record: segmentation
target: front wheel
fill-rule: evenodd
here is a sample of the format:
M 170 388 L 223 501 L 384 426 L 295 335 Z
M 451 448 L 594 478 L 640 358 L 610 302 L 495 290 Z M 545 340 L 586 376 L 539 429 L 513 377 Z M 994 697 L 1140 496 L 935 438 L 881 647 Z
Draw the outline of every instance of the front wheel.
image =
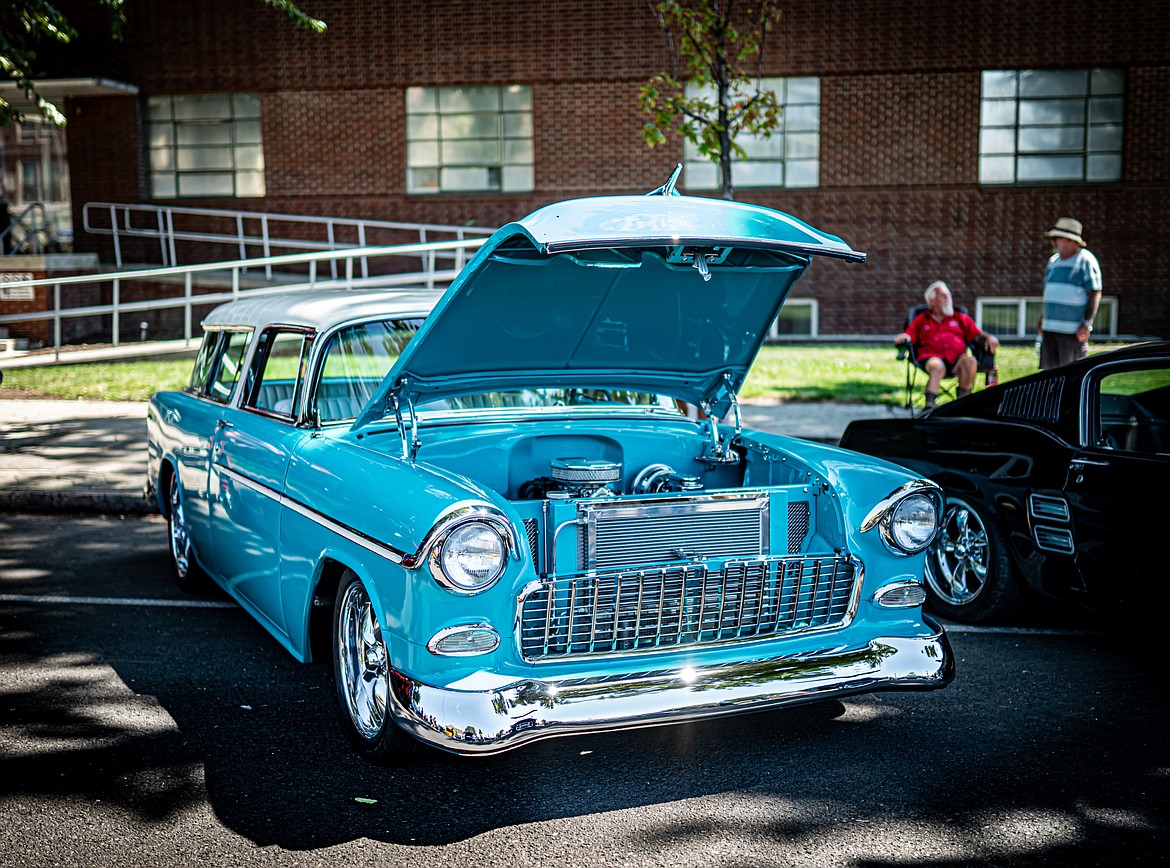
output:
M 1002 534 L 994 521 L 981 509 L 960 497 L 948 496 L 941 530 L 937 539 L 927 553 L 925 575 L 928 603 L 939 614 L 964 623 L 976 623 L 1007 618 L 1019 610 L 1021 595 Z
M 391 660 L 370 597 L 358 576 L 347 570 L 339 585 L 334 608 L 333 649 L 335 684 L 344 728 L 351 741 L 366 758 L 379 763 L 400 763 L 423 753 L 423 746 L 399 728 L 392 719 L 390 710 Z

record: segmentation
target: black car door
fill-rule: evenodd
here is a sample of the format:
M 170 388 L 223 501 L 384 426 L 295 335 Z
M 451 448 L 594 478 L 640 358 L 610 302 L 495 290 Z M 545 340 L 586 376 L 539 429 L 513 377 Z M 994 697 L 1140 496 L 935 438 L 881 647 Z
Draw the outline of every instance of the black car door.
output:
M 1065 489 L 1070 508 L 1077 563 L 1089 593 L 1102 603 L 1135 603 L 1149 596 L 1156 575 L 1165 575 L 1165 564 L 1157 553 L 1163 535 L 1169 530 L 1163 497 L 1170 488 L 1170 359 L 1156 359 L 1102 367 L 1086 378 L 1082 398 L 1081 446 L 1071 461 Z

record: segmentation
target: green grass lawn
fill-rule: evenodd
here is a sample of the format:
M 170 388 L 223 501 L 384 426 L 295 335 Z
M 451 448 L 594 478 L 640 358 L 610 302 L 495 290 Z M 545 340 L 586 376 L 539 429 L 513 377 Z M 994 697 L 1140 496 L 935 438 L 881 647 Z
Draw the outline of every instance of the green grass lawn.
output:
M 822 401 L 900 405 L 904 399 L 906 366 L 897 360 L 892 346 L 797 346 L 775 345 L 763 347 L 740 394 L 747 400 Z M 181 389 L 189 379 L 192 363 L 189 359 L 78 364 L 65 364 L 5 370 L 0 397 L 25 397 L 96 400 L 143 401 L 156 391 Z M 1002 346 L 997 355 L 1001 383 L 1037 371 L 1037 359 L 1031 345 Z M 925 382 L 923 373 L 918 372 L 917 389 Z M 1091 350 L 1095 352 L 1111 348 L 1098 344 Z M 983 379 L 981 374 L 976 384 L 981 388 Z

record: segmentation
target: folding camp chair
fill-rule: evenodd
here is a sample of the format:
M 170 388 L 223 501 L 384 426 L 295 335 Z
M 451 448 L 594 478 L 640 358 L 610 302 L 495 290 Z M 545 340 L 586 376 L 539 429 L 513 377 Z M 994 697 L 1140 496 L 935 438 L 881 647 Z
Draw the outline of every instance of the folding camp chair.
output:
M 898 345 L 897 360 L 906 362 L 906 389 L 904 407 L 908 410 L 924 406 L 925 400 L 923 390 L 916 387 L 918 372 L 926 373 L 925 368 L 918 360 L 919 347 L 916 343 Z M 979 342 L 968 342 L 967 346 L 976 359 L 977 367 L 977 376 L 981 372 L 985 374 L 985 386 L 995 384 L 996 363 L 995 354 L 989 351 Z M 918 305 L 910 309 L 903 324 L 904 331 L 912 320 L 921 313 L 929 309 L 929 305 Z M 945 378 L 940 386 L 940 392 L 952 400 L 956 398 L 957 381 L 949 386 L 946 381 L 952 378 Z M 955 312 L 966 313 L 966 308 L 955 305 Z

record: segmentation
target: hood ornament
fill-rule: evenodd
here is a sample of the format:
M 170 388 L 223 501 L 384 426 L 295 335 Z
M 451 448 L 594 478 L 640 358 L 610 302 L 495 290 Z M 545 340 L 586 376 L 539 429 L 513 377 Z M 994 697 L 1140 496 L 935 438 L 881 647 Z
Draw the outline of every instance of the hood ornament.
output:
M 654 196 L 658 195 L 667 196 L 681 196 L 675 187 L 684 165 L 680 162 L 676 166 L 665 184 L 646 194 L 649 196 Z

